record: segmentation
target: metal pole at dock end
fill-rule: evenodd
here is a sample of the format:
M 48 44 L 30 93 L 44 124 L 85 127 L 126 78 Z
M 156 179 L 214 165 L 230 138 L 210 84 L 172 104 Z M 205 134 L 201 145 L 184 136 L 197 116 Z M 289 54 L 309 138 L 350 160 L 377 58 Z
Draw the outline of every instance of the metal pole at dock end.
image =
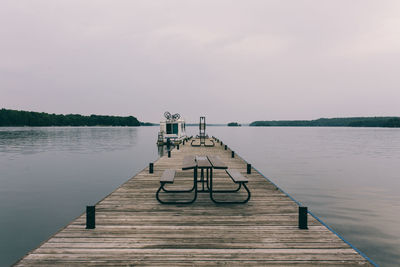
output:
M 180 146 L 179 148 L 179 143 L 177 146 L 177 150 L 179 150 Z
M 86 229 L 95 229 L 95 206 L 86 206 Z
M 235 157 L 235 153 L 236 152 L 232 151 L 231 156 L 233 159 Z
M 153 173 L 154 171 L 154 163 L 149 163 L 149 173 Z
M 171 156 L 171 151 L 169 149 L 168 154 L 168 158 L 172 157 Z
M 308 220 L 307 216 L 308 212 L 308 208 L 303 206 L 299 206 L 299 210 L 298 225 L 299 229 L 308 229 Z
M 225 145 L 225 150 L 227 150 L 227 145 Z
M 223 142 L 221 140 L 220 143 L 221 147 L 223 144 Z
M 251 164 L 247 164 L 247 174 L 251 174 Z

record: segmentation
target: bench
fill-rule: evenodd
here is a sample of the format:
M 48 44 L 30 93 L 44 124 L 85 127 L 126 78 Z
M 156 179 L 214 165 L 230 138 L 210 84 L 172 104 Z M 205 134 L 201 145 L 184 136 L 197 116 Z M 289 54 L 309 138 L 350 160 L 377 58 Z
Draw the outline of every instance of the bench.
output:
M 196 184 L 194 183 L 193 187 L 191 189 L 187 190 L 169 190 L 163 187 L 167 184 L 173 184 L 176 173 L 176 170 L 170 169 L 166 169 L 162 174 L 160 178 L 160 186 L 156 193 L 156 198 L 160 203 L 165 204 L 188 204 L 192 203 L 196 200 L 197 196 Z M 159 195 L 161 191 L 161 190 L 166 193 L 188 193 L 194 191 L 195 191 L 194 197 L 192 200 L 186 201 L 165 201 L 160 199 Z
M 239 172 L 241 171 L 234 169 L 225 169 L 226 172 L 235 184 L 239 184 L 237 188 L 232 190 L 213 190 L 211 184 L 210 196 L 211 200 L 215 203 L 220 204 L 234 204 L 245 203 L 249 201 L 251 196 L 251 194 L 247 186 L 246 187 L 246 183 L 248 183 L 248 179 Z M 241 201 L 219 201 L 215 199 L 214 200 L 213 194 L 216 193 L 233 193 L 237 192 L 241 189 L 242 185 L 247 192 L 247 197 L 245 200 Z
M 226 169 L 226 172 L 233 181 L 235 183 L 247 183 L 248 181 L 248 179 L 241 174 L 238 170 L 234 169 Z
M 164 171 L 160 179 L 160 183 L 162 184 L 163 183 L 168 183 L 172 184 L 174 181 L 176 171 L 171 169 L 168 169 Z

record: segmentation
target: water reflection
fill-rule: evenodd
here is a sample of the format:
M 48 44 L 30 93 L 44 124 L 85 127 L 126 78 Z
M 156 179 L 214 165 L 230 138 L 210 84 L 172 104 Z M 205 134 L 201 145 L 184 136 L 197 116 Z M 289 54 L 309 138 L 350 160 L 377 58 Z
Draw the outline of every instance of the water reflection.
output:
M 8 266 L 29 251 L 36 247 L 54 233 L 84 211 L 85 206 L 93 204 L 98 201 L 158 157 L 155 139 L 158 129 L 154 127 L 137 128 L 133 127 L 57 127 L 27 128 L 0 128 L 0 234 L 1 238 L 0 247 L 0 266 Z
M 83 153 L 89 154 L 92 153 L 100 153 L 104 151 L 110 151 L 123 149 L 135 145 L 137 141 L 137 134 L 138 128 L 130 127 L 54 127 L 32 128 L 24 128 L 0 128 L 0 153 L 12 158 L 21 155 L 40 153 L 46 151 L 59 151 Z

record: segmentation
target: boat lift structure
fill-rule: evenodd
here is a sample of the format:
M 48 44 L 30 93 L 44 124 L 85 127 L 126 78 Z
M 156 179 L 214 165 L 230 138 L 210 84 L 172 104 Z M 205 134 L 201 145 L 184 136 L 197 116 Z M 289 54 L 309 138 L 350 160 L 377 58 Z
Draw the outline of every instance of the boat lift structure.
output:
M 192 146 L 200 146 L 202 145 L 206 147 L 211 147 L 215 146 L 215 144 L 213 140 L 211 139 L 208 140 L 213 144 L 206 144 L 206 139 L 208 139 L 208 135 L 206 133 L 206 120 L 205 116 L 201 116 L 200 118 L 199 127 L 199 134 L 196 139 L 193 139 L 191 143 Z M 197 142 L 197 138 L 198 138 L 200 142 L 198 144 Z

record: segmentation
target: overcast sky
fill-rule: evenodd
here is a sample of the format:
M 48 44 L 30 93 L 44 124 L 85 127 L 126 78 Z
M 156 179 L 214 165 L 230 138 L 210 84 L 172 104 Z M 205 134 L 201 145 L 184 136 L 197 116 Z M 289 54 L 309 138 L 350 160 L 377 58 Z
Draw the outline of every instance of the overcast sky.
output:
M 0 8 L 0 108 L 5 108 L 60 113 L 123 115 L 133 115 L 142 121 L 158 122 L 165 111 L 178 112 L 190 122 L 197 121 L 199 116 L 206 115 L 208 122 L 225 123 L 230 121 L 249 122 L 256 120 L 311 119 L 326 117 L 400 115 L 400 1 L 335 0 L 219 1 L 171 1 L 167 0 L 123 1 L 72 1 L 43 1 L 1 0 Z

